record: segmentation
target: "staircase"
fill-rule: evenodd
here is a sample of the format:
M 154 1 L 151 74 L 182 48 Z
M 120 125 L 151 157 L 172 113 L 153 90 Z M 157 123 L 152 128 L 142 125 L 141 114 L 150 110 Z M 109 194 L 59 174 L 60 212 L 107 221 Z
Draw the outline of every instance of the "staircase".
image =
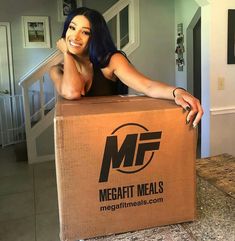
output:
M 41 63 L 20 79 L 19 85 L 22 87 L 24 112 L 25 118 L 25 127 L 28 158 L 28 163 L 32 164 L 45 161 L 54 160 L 54 151 L 52 150 L 47 153 L 43 153 L 39 154 L 38 141 L 48 129 L 53 128 L 54 109 L 56 101 L 56 93 L 52 83 L 48 74 L 51 67 L 63 61 L 63 57 L 60 51 L 56 50 Z M 123 50 L 128 55 L 134 51 L 139 45 L 139 0 L 120 0 L 103 14 L 114 40 L 115 40 L 117 48 Z M 53 143 L 53 136 L 49 136 L 51 137 Z
M 37 150 L 37 138 L 53 123 L 55 100 L 56 102 L 56 94 L 54 88 L 50 88 L 49 94 L 45 90 L 46 83 L 50 82 L 48 75 L 49 70 L 53 65 L 57 64 L 63 60 L 63 56 L 59 51 L 55 51 L 54 53 L 47 58 L 44 62 L 40 64 L 34 69 L 20 80 L 20 86 L 22 87 L 23 101 L 25 120 L 25 127 L 27 147 L 28 157 L 28 162 L 33 163 L 45 161 L 54 159 L 54 154 L 42 155 L 38 155 Z

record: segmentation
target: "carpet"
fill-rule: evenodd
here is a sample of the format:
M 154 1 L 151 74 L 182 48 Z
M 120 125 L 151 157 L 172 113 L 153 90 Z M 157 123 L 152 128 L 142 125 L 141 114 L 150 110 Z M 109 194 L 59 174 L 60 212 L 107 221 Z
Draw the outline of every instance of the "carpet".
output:
M 198 159 L 196 161 L 196 167 L 197 175 L 203 178 L 219 189 L 231 196 L 231 197 L 235 198 L 235 157 L 231 155 L 225 153 L 223 154 L 206 158 Z

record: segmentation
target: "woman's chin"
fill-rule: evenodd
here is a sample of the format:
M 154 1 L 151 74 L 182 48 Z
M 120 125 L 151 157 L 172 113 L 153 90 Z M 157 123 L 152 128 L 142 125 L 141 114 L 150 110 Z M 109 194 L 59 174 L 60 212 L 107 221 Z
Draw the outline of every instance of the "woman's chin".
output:
M 78 55 L 82 55 L 83 54 L 83 50 L 79 48 L 70 48 L 68 49 L 71 54 Z

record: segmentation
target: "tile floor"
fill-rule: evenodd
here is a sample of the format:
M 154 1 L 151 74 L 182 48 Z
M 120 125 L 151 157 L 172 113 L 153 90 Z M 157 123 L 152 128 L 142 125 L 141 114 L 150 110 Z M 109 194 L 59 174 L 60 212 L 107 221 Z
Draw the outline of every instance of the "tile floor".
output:
M 55 169 L 54 162 L 49 162 L 33 165 L 28 165 L 27 162 L 16 162 L 15 154 L 13 146 L 1 149 L 0 150 L 0 241 L 60 241 L 58 234 L 59 230 L 57 196 Z
M 0 241 L 59 241 L 59 225 L 58 216 L 57 193 L 54 161 L 33 165 L 28 165 L 25 161 L 17 162 L 13 146 L 3 149 L 0 148 Z M 209 241 L 213 240 L 218 241 L 235 241 L 235 205 L 234 198 L 221 191 L 202 178 L 198 178 L 198 220 L 190 223 L 172 225 L 168 226 L 144 230 L 89 240 L 106 241 L 114 241 L 118 240 L 123 241 L 183 241 L 203 241 L 201 240 Z

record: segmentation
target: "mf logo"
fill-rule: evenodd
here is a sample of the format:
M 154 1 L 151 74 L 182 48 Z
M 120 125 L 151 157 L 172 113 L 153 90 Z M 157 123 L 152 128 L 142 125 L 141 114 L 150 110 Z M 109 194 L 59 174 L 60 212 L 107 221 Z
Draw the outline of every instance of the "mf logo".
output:
M 100 175 L 99 182 L 107 182 L 108 180 L 109 172 L 111 167 L 116 170 L 123 173 L 127 174 L 134 173 L 138 172 L 142 170 L 150 163 L 153 158 L 155 151 L 159 149 L 160 143 L 159 139 L 161 138 L 162 131 L 154 132 L 150 132 L 147 128 L 142 125 L 135 123 L 128 123 L 118 127 L 106 138 L 106 142 L 104 150 L 102 165 Z M 128 134 L 128 131 L 134 128 L 134 134 Z M 118 137 L 119 139 L 122 135 L 123 143 L 118 142 Z M 118 150 L 118 145 L 120 147 Z

